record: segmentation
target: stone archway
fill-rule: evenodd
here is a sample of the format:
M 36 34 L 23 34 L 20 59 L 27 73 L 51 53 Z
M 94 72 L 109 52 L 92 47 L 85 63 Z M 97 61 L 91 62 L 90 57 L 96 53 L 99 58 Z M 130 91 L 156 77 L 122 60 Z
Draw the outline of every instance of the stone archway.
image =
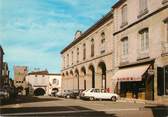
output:
M 35 88 L 34 95 L 36 96 L 40 96 L 45 94 L 45 90 L 42 88 L 37 88 L 36 90 Z
M 100 85 L 101 83 L 100 88 L 105 89 L 107 88 L 107 84 L 106 73 L 106 64 L 104 62 L 100 62 L 98 65 L 98 74 L 100 78 Z
M 78 89 L 79 91 L 79 84 L 80 86 L 79 81 L 79 73 L 78 69 L 75 69 L 75 70 L 74 74 L 75 72 L 74 76 L 75 74 L 74 83 L 74 89 Z
M 74 89 L 74 74 L 72 70 L 70 70 L 70 74 L 69 78 L 70 76 L 69 82 L 70 88 L 68 89 L 72 89 L 70 90 Z
M 80 88 L 86 90 L 86 70 L 84 66 L 81 68 L 81 83 L 79 83 L 83 86 Z
M 91 77 L 91 88 L 95 88 L 95 69 L 93 65 L 90 65 L 89 68 L 89 77 Z

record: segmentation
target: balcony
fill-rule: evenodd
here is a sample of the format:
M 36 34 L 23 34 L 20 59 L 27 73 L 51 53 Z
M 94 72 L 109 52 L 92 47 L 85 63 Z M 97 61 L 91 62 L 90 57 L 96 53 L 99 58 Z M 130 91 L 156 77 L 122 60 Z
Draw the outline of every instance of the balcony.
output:
M 163 42 L 161 43 L 162 55 L 161 53 L 162 56 L 167 55 L 168 55 L 168 42 Z
M 121 55 L 120 59 L 120 63 L 121 67 L 123 65 L 125 65 L 129 63 L 128 56 L 129 55 Z
M 149 50 L 141 51 L 143 50 L 138 50 L 137 55 L 138 53 L 137 58 L 137 60 L 141 60 L 144 59 L 149 58 Z

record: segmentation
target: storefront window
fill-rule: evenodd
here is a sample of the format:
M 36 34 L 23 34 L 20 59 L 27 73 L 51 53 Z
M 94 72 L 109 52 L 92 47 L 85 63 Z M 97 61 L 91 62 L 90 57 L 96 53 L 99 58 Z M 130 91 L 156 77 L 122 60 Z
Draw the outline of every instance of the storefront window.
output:
M 158 75 L 157 79 L 157 83 L 158 89 L 157 87 L 158 91 L 158 95 L 160 96 L 164 95 L 168 95 L 168 65 L 164 67 L 158 67 L 157 70 L 157 74 L 158 72 L 157 77 Z

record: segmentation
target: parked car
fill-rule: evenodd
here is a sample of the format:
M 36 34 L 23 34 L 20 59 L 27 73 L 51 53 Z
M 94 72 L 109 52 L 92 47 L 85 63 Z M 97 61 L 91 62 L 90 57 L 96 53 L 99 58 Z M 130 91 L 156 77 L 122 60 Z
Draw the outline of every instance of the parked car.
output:
M 9 99 L 10 95 L 8 91 L 4 89 L 0 89 L 0 100 L 5 100 Z
M 90 88 L 92 89 L 90 89 L 83 91 L 80 97 L 82 99 L 88 99 L 92 101 L 92 100 L 99 99 L 109 99 L 113 101 L 115 101 L 119 99 L 119 96 L 117 94 L 106 92 L 106 90 L 102 89 Z
M 64 98 L 79 98 L 80 96 L 80 94 L 81 90 L 75 89 L 73 90 L 66 90 L 63 95 Z
M 58 91 L 58 89 L 57 88 L 53 88 L 51 92 L 51 96 L 56 96 L 56 95 Z

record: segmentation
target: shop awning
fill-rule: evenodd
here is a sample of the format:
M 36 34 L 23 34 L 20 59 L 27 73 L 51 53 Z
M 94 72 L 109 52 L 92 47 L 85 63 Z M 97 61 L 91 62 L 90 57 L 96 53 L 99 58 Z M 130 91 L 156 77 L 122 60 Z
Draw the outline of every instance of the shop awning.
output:
M 118 81 L 141 81 L 142 79 L 142 75 L 146 72 L 150 65 L 149 64 L 147 65 L 143 65 L 134 67 L 124 68 L 117 71 L 113 77 L 113 79 L 117 80 Z

